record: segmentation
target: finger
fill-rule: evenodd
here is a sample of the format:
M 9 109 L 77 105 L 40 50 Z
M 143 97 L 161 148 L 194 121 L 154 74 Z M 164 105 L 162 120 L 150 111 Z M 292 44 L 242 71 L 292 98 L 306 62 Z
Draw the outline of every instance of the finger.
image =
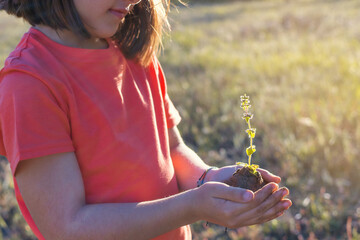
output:
M 254 194 L 252 191 L 236 187 L 232 187 L 222 183 L 221 183 L 210 182 L 206 184 L 213 184 L 214 188 L 212 196 L 215 198 L 218 198 L 234 202 L 241 203 L 246 203 L 250 201 L 254 198 Z
M 258 168 L 260 169 L 257 169 L 261 174 L 263 178 L 266 182 L 271 182 L 280 183 L 281 179 L 279 176 L 273 174 L 266 170 L 262 169 Z
M 261 217 L 257 217 L 252 219 L 247 222 L 250 225 L 259 224 L 267 222 L 279 217 L 284 214 L 284 213 L 292 204 L 291 200 L 287 199 L 284 199 L 264 213 Z
M 246 214 L 240 214 L 235 221 L 235 224 L 232 225 L 231 228 L 236 228 L 246 226 L 250 226 L 252 225 L 264 223 L 274 219 L 280 216 L 292 205 L 291 200 L 287 199 L 284 199 L 278 203 L 273 207 L 269 209 L 264 213 L 259 215 L 253 214 L 247 214 L 250 212 L 243 212 Z
M 289 193 L 288 189 L 284 188 L 282 188 L 275 192 L 269 197 L 261 204 L 256 207 L 245 213 L 244 212 L 244 217 L 246 217 L 250 219 L 253 218 L 258 222 L 256 223 L 260 223 L 265 219 L 269 219 L 270 217 L 269 215 L 278 213 L 279 211 L 283 211 L 290 207 L 291 205 L 291 201 L 289 200 L 283 200 L 283 198 L 289 194 Z
M 289 190 L 286 188 L 282 188 L 276 191 L 261 204 L 252 210 L 250 213 L 251 215 L 251 212 L 258 216 L 265 213 L 266 212 L 280 202 L 283 198 L 289 194 Z
M 284 214 L 284 212 L 290 208 L 292 204 L 292 201 L 289 199 L 283 199 L 283 200 L 272 208 L 270 209 L 264 214 L 262 223 L 269 221 L 280 216 Z
M 255 192 L 254 202 L 254 206 L 252 207 L 255 207 L 259 205 L 264 201 L 270 196 L 271 196 L 273 192 L 277 191 L 279 188 L 278 184 L 274 183 L 275 182 L 270 182 L 260 189 Z
M 274 183 L 269 183 L 255 193 L 252 201 L 245 205 L 237 205 L 233 206 L 233 212 L 237 215 L 241 215 L 245 213 L 244 217 L 249 219 L 253 217 L 253 209 L 257 208 L 260 205 L 269 197 L 273 194 L 272 193 L 278 189 L 278 185 Z M 249 214 L 249 212 L 252 212 L 252 214 Z

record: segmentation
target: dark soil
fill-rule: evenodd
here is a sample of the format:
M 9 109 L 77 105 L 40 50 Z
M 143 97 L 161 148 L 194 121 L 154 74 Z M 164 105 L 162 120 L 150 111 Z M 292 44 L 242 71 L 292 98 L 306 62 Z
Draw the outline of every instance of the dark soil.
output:
M 263 179 L 260 173 L 261 172 L 256 171 L 254 175 L 248 167 L 243 167 L 239 169 L 237 169 L 237 170 L 233 175 L 226 183 L 231 186 L 238 187 L 250 190 L 254 192 L 258 190 L 263 187 L 266 183 Z

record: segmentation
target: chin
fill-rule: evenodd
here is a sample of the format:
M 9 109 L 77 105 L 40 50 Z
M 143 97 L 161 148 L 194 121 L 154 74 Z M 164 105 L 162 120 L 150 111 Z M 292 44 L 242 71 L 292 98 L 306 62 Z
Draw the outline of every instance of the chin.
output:
M 105 32 L 97 34 L 96 33 L 96 37 L 105 39 L 106 38 L 110 38 L 114 36 L 116 32 L 117 31 L 112 31 L 110 32 Z
M 115 35 L 115 34 L 119 28 L 119 26 L 115 26 L 117 27 L 110 27 L 104 28 L 100 31 L 97 31 L 92 34 L 92 35 L 97 37 L 100 38 L 110 38 Z

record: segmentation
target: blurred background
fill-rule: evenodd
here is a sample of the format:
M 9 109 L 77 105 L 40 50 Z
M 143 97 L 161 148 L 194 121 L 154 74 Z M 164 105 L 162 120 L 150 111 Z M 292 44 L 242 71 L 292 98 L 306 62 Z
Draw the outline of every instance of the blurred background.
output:
M 185 141 L 208 163 L 219 167 L 246 160 L 245 148 L 249 146 L 245 122 L 241 119 L 240 96 L 246 93 L 252 99 L 253 127 L 257 128 L 257 135 L 254 141 L 258 151 L 253 155 L 253 162 L 282 177 L 282 184 L 290 189 L 293 205 L 285 215 L 266 224 L 225 231 L 223 227 L 199 221 L 192 225 L 194 239 L 360 239 L 360 40 L 360 0 L 256 0 L 251 1 L 229 0 L 191 0 L 187 6 L 178 5 L 169 13 L 173 31 L 164 39 L 164 49 L 160 59 L 167 77 L 169 94 L 183 119 L 179 127 Z M 0 239 L 35 239 L 20 212 L 14 197 L 12 178 L 6 158 L 0 158 Z M 0 67 L 28 27 L 20 20 L 0 13 Z

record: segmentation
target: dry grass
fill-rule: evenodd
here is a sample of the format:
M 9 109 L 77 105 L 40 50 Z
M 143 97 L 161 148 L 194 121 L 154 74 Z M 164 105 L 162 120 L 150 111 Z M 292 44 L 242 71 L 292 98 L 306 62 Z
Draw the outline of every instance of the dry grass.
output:
M 360 20 L 360 4 L 356 1 L 253 1 L 206 5 L 194 5 L 189 8 L 180 9 L 180 14 L 174 14 L 172 41 L 167 42 L 162 60 L 168 78 L 170 95 L 183 115 L 183 122 L 180 126 L 184 137 L 202 156 L 209 163 L 220 166 L 245 159 L 244 151 L 247 141 L 242 123 L 238 97 L 245 92 L 253 99 L 254 123 L 259 133 L 255 141 L 258 150 L 255 154 L 255 162 L 283 177 L 283 184 L 289 187 L 294 205 L 288 215 L 265 225 L 223 235 L 223 231 L 205 230 L 200 224 L 194 225 L 197 240 L 207 237 L 211 239 L 262 239 L 266 236 L 273 236 L 276 240 L 283 237 L 294 239 L 301 235 L 306 239 L 312 234 L 319 239 L 346 238 L 346 221 L 351 218 L 350 225 L 354 238 L 358 237 L 360 206 L 358 198 L 360 191 L 359 183 L 360 131 L 360 69 L 360 29 L 357 24 Z

